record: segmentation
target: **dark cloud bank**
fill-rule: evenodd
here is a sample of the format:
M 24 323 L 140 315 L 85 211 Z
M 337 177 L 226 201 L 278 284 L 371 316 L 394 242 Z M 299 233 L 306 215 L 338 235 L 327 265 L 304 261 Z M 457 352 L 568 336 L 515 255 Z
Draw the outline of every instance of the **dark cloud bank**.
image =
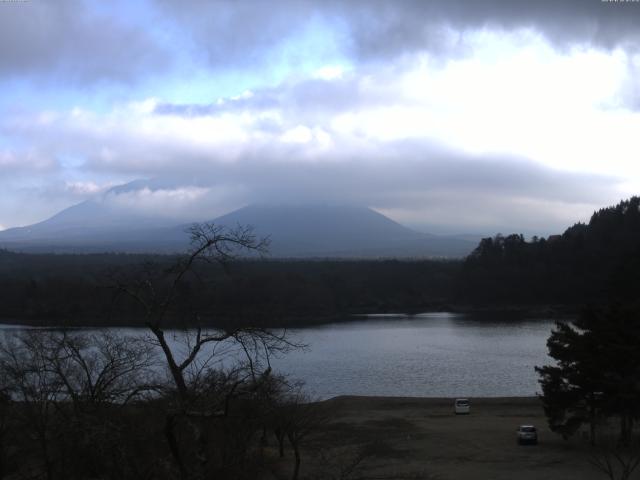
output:
M 335 0 L 316 1 L 294 0 L 277 2 L 277 9 L 269 2 L 246 2 L 191 0 L 178 3 L 165 0 L 158 0 L 158 5 L 173 16 L 207 51 L 209 58 L 213 63 L 255 61 L 261 51 L 275 46 L 288 36 L 294 35 L 310 19 L 320 19 L 334 28 L 338 39 L 354 54 L 362 59 L 386 58 L 417 50 L 439 51 L 448 53 L 461 47 L 448 31 L 488 28 L 508 30 L 531 28 L 541 33 L 561 48 L 573 44 L 590 44 L 608 49 L 637 43 L 640 36 L 637 26 L 640 19 L 640 8 L 632 2 L 603 2 L 599 0 L 436 0 L 351 0 L 347 2 Z
M 167 54 L 143 28 L 139 28 L 105 13 L 100 14 L 91 10 L 87 2 L 81 0 L 36 1 L 0 2 L 0 74 L 5 78 L 29 78 L 40 81 L 80 85 L 106 81 L 130 82 L 139 77 L 164 68 L 167 62 Z

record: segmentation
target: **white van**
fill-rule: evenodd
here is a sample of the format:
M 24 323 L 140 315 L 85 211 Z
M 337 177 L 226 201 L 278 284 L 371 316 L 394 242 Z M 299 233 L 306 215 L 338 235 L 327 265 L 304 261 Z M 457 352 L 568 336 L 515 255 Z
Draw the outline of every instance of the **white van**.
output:
M 470 412 L 470 403 L 468 399 L 464 398 L 460 398 L 455 400 L 454 405 L 454 411 L 456 415 L 459 414 L 469 414 Z

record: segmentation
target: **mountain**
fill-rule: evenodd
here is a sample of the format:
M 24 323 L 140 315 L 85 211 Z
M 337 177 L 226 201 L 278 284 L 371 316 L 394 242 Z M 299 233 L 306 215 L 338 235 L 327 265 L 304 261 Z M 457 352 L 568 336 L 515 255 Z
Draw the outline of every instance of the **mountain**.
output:
M 356 206 L 305 205 L 301 206 L 283 205 L 250 205 L 215 219 L 214 223 L 231 227 L 235 225 L 252 225 L 257 236 L 269 236 L 271 241 L 270 252 L 272 256 L 279 257 L 459 257 L 469 254 L 476 244 L 452 237 L 443 237 L 417 232 L 408 228 L 369 208 Z
M 80 253 L 110 251 L 139 251 L 138 247 L 148 239 L 150 232 L 162 231 L 173 225 L 174 221 L 146 216 L 116 208 L 104 202 L 89 200 L 68 208 L 46 220 L 29 226 L 13 228 L 0 232 L 0 247 L 15 250 L 37 252 L 76 252 Z
M 271 257 L 350 257 L 361 258 L 384 257 L 458 257 L 466 255 L 475 247 L 475 243 L 460 238 L 431 235 L 414 231 L 367 207 L 314 205 L 301 206 L 279 205 L 251 205 L 212 220 L 216 224 L 231 227 L 238 225 L 252 225 L 257 236 L 269 236 L 271 240 L 270 253 Z M 106 202 L 86 201 L 61 212 L 47 220 L 27 227 L 15 228 L 0 232 L 0 247 L 15 250 L 37 252 L 74 252 L 79 253 L 113 251 L 118 252 L 153 252 L 168 253 L 181 252 L 188 248 L 188 236 L 185 232 L 190 224 L 170 225 L 168 220 L 148 217 L 111 206 Z
M 164 226 L 162 221 L 152 218 L 130 214 L 125 214 L 120 210 L 111 207 L 103 203 L 92 201 L 86 201 L 66 209 L 46 220 L 29 226 L 10 229 L 0 232 L 3 240 L 22 241 L 34 241 L 89 239 L 101 234 L 114 234 L 132 229 L 143 229 Z

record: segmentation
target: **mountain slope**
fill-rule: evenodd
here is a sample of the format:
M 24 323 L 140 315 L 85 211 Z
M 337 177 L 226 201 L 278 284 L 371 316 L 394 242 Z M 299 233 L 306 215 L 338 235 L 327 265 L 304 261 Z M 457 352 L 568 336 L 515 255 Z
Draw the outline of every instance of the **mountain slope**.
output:
M 352 257 L 361 258 L 384 257 L 460 257 L 469 253 L 476 244 L 459 238 L 434 236 L 413 231 L 366 207 L 313 205 L 301 206 L 261 206 L 253 205 L 245 207 L 213 220 L 215 224 L 231 227 L 238 225 L 252 225 L 257 236 L 269 236 L 271 240 L 270 253 L 272 257 Z M 79 253 L 107 251 L 172 253 L 185 251 L 188 247 L 188 236 L 185 232 L 189 225 L 168 226 L 166 220 L 146 217 L 112 207 L 102 202 L 86 201 L 63 211 L 47 220 L 31 226 L 11 229 L 0 233 L 0 247 L 23 251 L 56 252 L 75 252 Z
M 139 247 L 143 245 L 159 231 L 163 231 L 169 226 L 167 220 L 144 216 L 114 208 L 104 203 L 96 201 L 85 201 L 64 210 L 46 220 L 29 226 L 13 228 L 0 232 L 0 247 L 16 250 L 38 252 L 75 252 L 80 253 L 110 251 L 142 251 Z
M 473 249 L 474 243 L 463 240 L 420 233 L 403 226 L 379 213 L 367 207 L 314 205 L 300 206 L 281 205 L 277 206 L 264 206 L 251 205 L 216 219 L 214 223 L 231 227 L 235 225 L 252 225 L 257 236 L 268 236 L 271 240 L 270 253 L 276 257 L 365 257 L 464 256 Z
M 110 207 L 102 203 L 94 201 L 85 201 L 64 210 L 44 221 L 29 226 L 13 228 L 0 232 L 0 238 L 7 241 L 31 241 L 54 240 L 67 240 L 75 238 L 91 238 L 99 233 L 115 233 L 121 231 L 134 230 L 166 226 L 166 221 L 130 214 Z

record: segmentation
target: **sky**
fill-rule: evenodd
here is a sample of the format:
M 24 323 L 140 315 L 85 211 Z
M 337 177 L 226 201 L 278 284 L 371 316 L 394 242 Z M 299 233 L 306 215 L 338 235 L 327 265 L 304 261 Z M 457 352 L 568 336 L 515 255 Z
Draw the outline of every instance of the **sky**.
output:
M 557 233 L 578 221 L 587 221 L 593 211 L 640 193 L 640 1 L 581 0 L 284 0 L 280 1 L 118 0 L 107 2 L 75 0 L 0 0 L 0 229 L 33 224 L 67 207 L 90 199 L 179 221 L 211 219 L 250 203 L 366 205 L 410 227 L 434 233 Z

